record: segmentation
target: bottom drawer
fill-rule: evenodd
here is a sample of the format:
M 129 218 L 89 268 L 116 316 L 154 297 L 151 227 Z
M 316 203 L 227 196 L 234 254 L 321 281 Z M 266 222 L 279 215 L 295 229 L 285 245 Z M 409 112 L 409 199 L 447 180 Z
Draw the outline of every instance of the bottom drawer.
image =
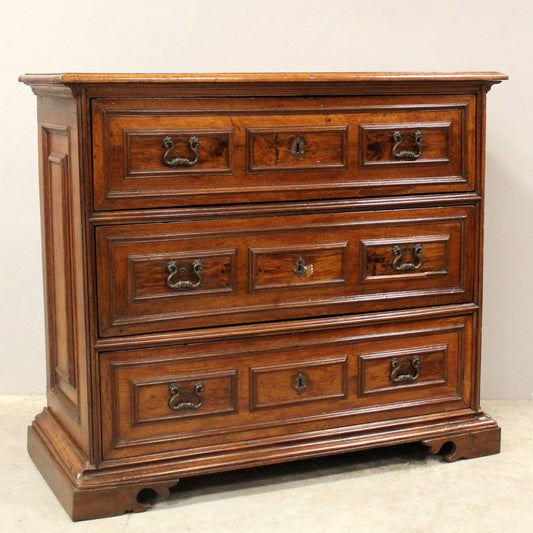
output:
M 202 449 L 219 449 L 234 443 L 259 439 L 280 440 L 322 430 L 463 408 L 470 404 L 470 388 L 474 348 L 472 337 L 472 316 L 394 322 L 369 325 L 361 322 L 357 317 L 339 318 L 337 326 L 328 320 L 301 321 L 293 331 L 161 348 L 100 353 L 100 361 L 104 459 L 110 459 L 163 452 L 172 452 L 183 455 L 198 453 Z

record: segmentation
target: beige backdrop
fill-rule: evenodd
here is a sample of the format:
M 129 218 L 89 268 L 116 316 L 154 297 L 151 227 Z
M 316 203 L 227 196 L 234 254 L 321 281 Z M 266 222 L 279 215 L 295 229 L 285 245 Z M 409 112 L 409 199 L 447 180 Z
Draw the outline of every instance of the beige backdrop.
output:
M 37 168 L 36 101 L 29 88 L 17 83 L 17 75 L 26 72 L 90 71 L 99 72 L 353 71 L 429 71 L 498 70 L 508 73 L 511 80 L 493 88 L 488 101 L 484 322 L 482 378 L 482 398 L 533 399 L 533 209 L 533 175 L 532 52 L 533 1 L 529 0 L 442 0 L 402 2 L 395 0 L 195 0 L 93 0 L 84 3 L 73 0 L 27 0 L 4 3 L 0 20 L 1 68 L 0 193 L 0 352 L 1 358 L 0 393 L 43 393 L 45 386 L 44 331 Z

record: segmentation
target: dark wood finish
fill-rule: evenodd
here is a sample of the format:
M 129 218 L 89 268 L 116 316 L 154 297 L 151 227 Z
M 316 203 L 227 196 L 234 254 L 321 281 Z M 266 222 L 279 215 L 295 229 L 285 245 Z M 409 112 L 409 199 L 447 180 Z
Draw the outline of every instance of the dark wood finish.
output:
M 257 128 L 249 126 L 246 130 L 247 136 L 248 162 L 247 169 L 249 173 L 272 171 L 279 172 L 297 170 L 346 169 L 346 139 L 348 127 L 341 125 L 327 128 L 323 126 L 287 126 Z M 292 117 L 284 117 L 284 123 L 290 124 Z M 298 117 L 292 121 L 302 123 L 302 118 Z M 295 143 L 300 142 L 300 150 L 296 149 Z M 331 121 L 330 116 L 324 121 Z
M 109 138 L 106 139 L 106 151 L 112 154 L 114 149 L 118 151 L 118 158 L 123 159 L 123 171 L 125 179 L 142 178 L 146 176 L 156 178 L 169 176 L 178 180 L 197 175 L 222 174 L 231 172 L 232 160 L 231 156 L 232 140 L 232 129 L 200 128 L 197 124 L 195 129 L 186 130 L 187 122 L 180 119 L 180 129 L 160 131 L 153 133 L 149 130 L 135 131 L 135 125 L 126 123 L 125 127 L 117 132 L 112 128 L 108 129 Z M 162 141 L 165 136 L 171 136 L 173 147 L 168 157 L 170 161 L 176 157 L 183 157 L 190 161 L 194 160 L 188 141 L 194 134 L 198 139 L 199 162 L 192 166 L 173 166 L 165 165 L 162 157 L 166 151 Z M 115 148 L 118 144 L 119 150 Z
M 136 207 L 165 207 L 249 201 L 268 201 L 388 195 L 417 192 L 472 191 L 475 187 L 474 156 L 475 97 L 471 95 L 415 96 L 400 97 L 320 98 L 284 98 L 202 99 L 180 98 L 150 99 L 95 99 L 92 108 L 95 209 L 126 209 Z M 392 155 L 394 130 L 399 130 L 406 137 L 405 148 L 409 148 L 409 136 L 416 128 L 423 132 L 423 155 L 415 161 L 398 160 Z M 162 141 L 167 135 L 175 139 L 174 155 L 191 158 L 187 140 L 195 134 L 199 141 L 199 161 L 193 166 L 169 167 L 164 164 Z M 303 143 L 302 156 L 295 156 L 290 149 L 297 138 Z
M 459 459 L 466 459 L 496 454 L 500 453 L 501 429 L 498 427 L 479 431 L 459 433 L 440 438 L 423 440 L 422 443 L 427 446 L 432 454 L 440 454 L 447 462 L 453 462 Z
M 475 206 L 464 206 L 437 210 L 405 210 L 319 215 L 315 214 L 269 219 L 266 227 L 264 220 L 252 217 L 176 223 L 98 227 L 96 231 L 98 258 L 98 297 L 101 335 L 105 336 L 181 329 L 194 327 L 330 314 L 472 301 L 475 266 L 473 260 Z M 202 282 L 198 287 L 174 289 L 167 287 L 167 263 L 171 260 L 188 269 L 195 259 L 203 261 Z M 413 271 L 394 271 L 394 249 L 397 244 L 403 249 L 402 264 L 412 262 L 412 248 L 418 244 L 422 246 L 421 267 Z M 298 275 L 295 271 L 299 257 L 313 267 L 313 274 Z
M 169 489 L 177 484 L 180 479 L 172 478 L 166 481 L 139 480 L 139 483 L 130 483 L 125 479 L 116 479 L 102 483 L 90 484 L 85 488 L 80 481 L 87 472 L 86 465 L 80 462 L 78 454 L 67 449 L 71 445 L 68 437 L 54 420 L 49 411 L 45 410 L 28 429 L 28 453 L 46 479 L 57 498 L 74 521 L 114 516 L 130 512 L 141 512 L 149 509 L 154 502 L 169 497 Z M 58 449 L 57 455 L 50 452 L 54 449 Z M 40 427 L 44 427 L 51 432 L 43 431 Z
M 500 431 L 496 423 L 480 411 L 479 398 L 484 133 L 486 91 L 507 77 L 498 73 L 318 74 L 257 74 L 181 75 L 69 74 L 20 76 L 38 95 L 40 165 L 47 320 L 48 405 L 28 429 L 29 454 L 71 517 L 79 520 L 145 510 L 154 499 L 165 497 L 181 477 L 419 440 L 449 461 L 499 452 Z M 412 151 L 412 155 L 394 156 L 395 132 L 402 134 L 396 153 Z
M 461 316 L 447 319 L 346 328 L 324 328 L 301 334 L 278 334 L 267 339 L 255 338 L 210 342 L 156 349 L 102 353 L 100 374 L 103 406 L 116 405 L 114 410 L 103 408 L 104 459 L 179 450 L 184 454 L 201 453 L 202 449 L 222 445 L 238 446 L 252 438 L 288 438 L 287 433 L 299 434 L 319 428 L 326 429 L 408 415 L 417 415 L 468 407 L 471 393 L 464 378 L 472 373 L 464 355 L 472 346 L 471 317 Z M 174 412 L 167 408 L 170 397 L 169 385 L 174 382 L 184 383 L 184 390 L 191 391 L 198 380 L 204 381 L 204 404 L 199 408 Z M 389 379 L 391 372 L 390 358 L 407 354 L 421 355 L 420 379 L 409 385 L 393 384 Z M 300 394 L 293 388 L 293 380 L 300 371 L 308 377 L 308 387 Z M 374 360 L 384 352 L 389 360 L 382 364 Z M 140 394 L 139 388 L 149 388 Z
M 58 419 L 68 430 L 75 443 L 88 455 L 90 448 L 90 417 L 88 371 L 89 360 L 86 356 L 88 345 L 86 322 L 88 301 L 85 291 L 84 239 L 85 201 L 83 195 L 78 147 L 81 135 L 79 121 L 80 103 L 73 98 L 44 96 L 39 99 L 38 115 L 39 123 L 39 157 L 44 276 L 46 316 L 47 358 L 47 395 L 48 403 Z

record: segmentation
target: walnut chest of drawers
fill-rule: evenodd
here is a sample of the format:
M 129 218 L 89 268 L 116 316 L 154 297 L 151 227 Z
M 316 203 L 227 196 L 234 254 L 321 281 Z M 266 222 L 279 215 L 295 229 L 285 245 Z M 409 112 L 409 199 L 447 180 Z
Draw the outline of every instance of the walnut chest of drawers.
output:
M 491 85 L 507 78 L 499 73 L 461 73 L 457 74 L 22 75 L 38 97 L 39 142 L 47 321 L 48 405 L 28 429 L 30 455 L 73 520 L 146 509 L 151 496 L 164 496 L 181 477 L 419 440 L 449 460 L 498 453 L 501 430 L 479 407 L 485 96 Z

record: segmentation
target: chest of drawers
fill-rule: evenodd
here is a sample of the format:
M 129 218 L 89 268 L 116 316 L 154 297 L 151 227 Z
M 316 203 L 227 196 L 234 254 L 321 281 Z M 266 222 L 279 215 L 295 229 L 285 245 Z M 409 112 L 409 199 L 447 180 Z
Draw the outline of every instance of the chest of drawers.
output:
M 500 429 L 479 407 L 479 391 L 485 108 L 486 91 L 507 77 L 497 73 L 462 73 L 456 74 L 22 75 L 38 97 L 39 143 L 47 323 L 47 406 L 29 428 L 29 454 L 71 517 L 76 520 L 144 510 L 153 498 L 164 496 L 182 477 L 420 440 L 449 461 L 499 452 Z

